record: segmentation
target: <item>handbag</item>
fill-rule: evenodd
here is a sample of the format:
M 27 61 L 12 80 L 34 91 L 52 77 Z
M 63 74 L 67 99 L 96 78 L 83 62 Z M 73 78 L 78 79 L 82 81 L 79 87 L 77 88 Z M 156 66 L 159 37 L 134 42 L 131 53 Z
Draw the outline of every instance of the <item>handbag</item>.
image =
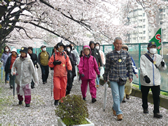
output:
M 127 80 L 124 80 L 121 78 L 120 77 L 118 83 L 117 81 L 118 85 L 125 85 Z

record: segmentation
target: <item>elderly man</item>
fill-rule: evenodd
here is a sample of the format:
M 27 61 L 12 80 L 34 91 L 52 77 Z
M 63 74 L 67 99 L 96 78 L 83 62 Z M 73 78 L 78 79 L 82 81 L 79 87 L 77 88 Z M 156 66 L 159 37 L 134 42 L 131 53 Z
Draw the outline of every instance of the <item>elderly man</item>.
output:
M 117 115 L 117 120 L 122 120 L 122 112 L 120 108 L 120 104 L 122 101 L 124 97 L 124 86 L 127 80 L 127 74 L 128 72 L 128 77 L 130 82 L 132 82 L 133 75 L 132 62 L 131 58 L 127 51 L 122 50 L 122 40 L 120 37 L 116 37 L 118 38 L 115 38 L 114 43 L 113 42 L 115 49 L 111 52 L 109 52 L 106 56 L 106 61 L 104 77 L 104 81 L 107 82 L 107 76 L 109 76 L 110 85 L 112 93 L 113 99 L 113 105 L 112 107 L 113 113 L 116 117 Z
M 154 108 L 153 112 L 154 114 L 154 118 L 162 118 L 162 116 L 159 111 L 160 97 L 159 99 L 160 91 L 160 87 L 161 79 L 160 70 L 165 70 L 167 68 L 166 64 L 163 59 L 163 57 L 161 55 L 157 54 L 157 51 L 155 42 L 150 42 L 148 45 L 148 53 L 145 54 L 141 56 L 140 63 L 140 68 L 141 72 L 140 77 L 141 86 L 142 98 L 142 103 L 143 111 L 146 115 L 148 112 L 148 102 L 147 98 L 149 90 L 151 89 L 153 96 Z

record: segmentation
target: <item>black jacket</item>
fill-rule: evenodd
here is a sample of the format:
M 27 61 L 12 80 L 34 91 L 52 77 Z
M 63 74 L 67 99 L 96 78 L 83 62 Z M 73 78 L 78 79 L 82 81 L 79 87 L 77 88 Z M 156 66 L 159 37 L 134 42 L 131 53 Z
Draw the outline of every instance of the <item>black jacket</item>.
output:
M 5 72 L 7 73 L 11 73 L 11 69 L 10 68 L 12 55 L 10 55 L 7 60 L 5 67 Z M 17 57 L 18 57 L 18 56 L 17 55 Z
M 96 60 L 99 67 L 102 66 L 102 62 L 101 57 L 99 51 L 99 49 L 98 51 L 95 47 L 94 49 L 91 49 L 91 55 L 95 57 Z
M 69 57 L 71 62 L 72 68 L 72 77 L 76 76 L 75 68 L 77 60 L 76 62 L 76 58 L 74 54 L 72 53 L 67 53 L 67 54 Z
M 38 63 L 37 55 L 34 53 L 30 54 L 29 54 L 34 65 L 35 66 L 36 64 L 38 68 L 37 62 Z

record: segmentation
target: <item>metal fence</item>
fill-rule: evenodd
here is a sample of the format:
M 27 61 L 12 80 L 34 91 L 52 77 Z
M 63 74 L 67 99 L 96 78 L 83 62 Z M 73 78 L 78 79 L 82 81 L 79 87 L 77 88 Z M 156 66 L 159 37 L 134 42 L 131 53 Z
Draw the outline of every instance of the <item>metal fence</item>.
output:
M 129 49 L 128 51 L 129 53 L 133 58 L 138 69 L 140 68 L 140 59 L 141 55 L 145 54 L 147 51 L 147 44 L 149 43 L 129 43 L 131 44 L 127 44 Z M 168 70 L 164 71 L 162 71 L 161 74 L 161 90 L 165 92 L 168 92 Z M 163 57 L 167 65 L 168 65 L 168 42 L 163 42 L 163 47 L 160 53 L 162 56 L 162 51 L 163 53 Z M 106 54 L 114 49 L 114 46 L 111 44 L 107 45 L 101 45 L 100 49 Z M 140 78 L 136 78 L 134 74 L 133 83 L 139 85 L 140 88 Z M 38 55 L 41 51 L 40 48 L 34 48 L 33 51 L 35 53 Z M 51 56 L 53 48 L 54 47 L 47 47 L 46 51 L 50 53 Z M 76 48 L 79 54 L 80 54 L 80 52 L 83 48 L 83 46 L 77 46 Z M 138 74 L 139 76 L 140 74 L 140 69 Z M 21 50 L 17 50 L 18 52 Z

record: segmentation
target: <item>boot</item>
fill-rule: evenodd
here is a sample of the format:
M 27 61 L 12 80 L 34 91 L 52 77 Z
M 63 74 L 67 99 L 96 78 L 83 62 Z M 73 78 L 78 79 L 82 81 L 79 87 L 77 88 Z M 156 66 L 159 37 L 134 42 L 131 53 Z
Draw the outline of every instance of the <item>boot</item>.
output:
M 25 108 L 26 107 L 30 107 L 30 104 L 26 104 Z
M 94 98 L 92 98 L 92 103 L 95 103 L 97 100 Z
M 148 114 L 149 113 L 148 109 L 143 109 L 143 113 L 146 114 Z
M 83 98 L 84 101 L 86 101 L 86 98 Z
M 126 101 L 124 97 L 122 103 L 125 103 Z
M 57 106 L 58 106 L 58 101 L 60 100 L 55 100 L 54 105 Z
M 22 101 L 19 101 L 19 105 L 22 105 Z
M 158 118 L 159 119 L 163 117 L 160 113 L 155 113 L 154 116 L 154 118 Z
M 117 120 L 120 121 L 123 119 L 122 114 L 118 114 L 120 115 L 117 115 Z

